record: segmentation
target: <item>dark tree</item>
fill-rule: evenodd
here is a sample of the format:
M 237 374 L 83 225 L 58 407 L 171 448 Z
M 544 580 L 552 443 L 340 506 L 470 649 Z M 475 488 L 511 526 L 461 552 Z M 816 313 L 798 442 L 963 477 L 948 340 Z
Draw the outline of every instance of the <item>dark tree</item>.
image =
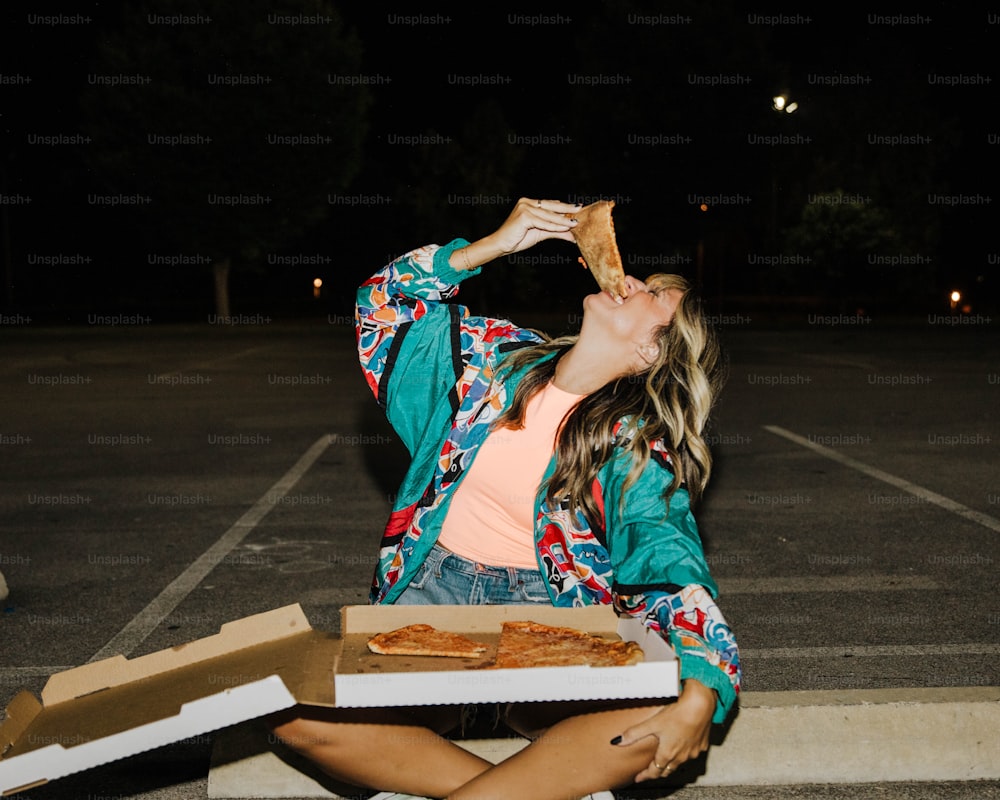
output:
M 824 296 L 840 312 L 853 311 L 850 304 L 864 304 L 884 291 L 885 282 L 890 281 L 894 287 L 899 286 L 898 269 L 876 269 L 871 265 L 880 263 L 880 254 L 898 252 L 902 244 L 885 211 L 871 204 L 870 199 L 845 193 L 839 190 L 811 196 L 803 207 L 799 223 L 786 231 L 785 248 L 789 258 L 773 268 L 779 289 L 811 291 Z
M 138 2 L 124 2 L 117 25 L 100 38 L 81 101 L 85 128 L 94 141 L 86 151 L 95 193 L 124 199 L 126 224 L 158 251 L 188 254 L 195 263 L 211 262 L 215 278 L 217 315 L 229 316 L 228 277 L 230 266 L 262 267 L 268 256 L 327 219 L 337 193 L 342 192 L 359 169 L 369 97 L 359 73 L 361 46 L 354 34 L 346 29 L 333 5 L 323 0 L 288 0 L 279 9 L 264 0 L 250 0 L 234 5 L 215 0 L 197 3 L 171 0 L 151 6 Z

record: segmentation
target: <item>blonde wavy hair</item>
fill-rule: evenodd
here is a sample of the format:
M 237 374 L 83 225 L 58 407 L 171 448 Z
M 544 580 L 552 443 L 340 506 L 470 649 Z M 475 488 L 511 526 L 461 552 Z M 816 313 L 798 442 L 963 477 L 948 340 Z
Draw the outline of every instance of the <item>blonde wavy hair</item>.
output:
M 585 397 L 562 419 L 557 435 L 557 466 L 547 485 L 545 494 L 551 506 L 568 499 L 571 508 L 581 509 L 592 525 L 602 517 L 591 490 L 600 467 L 613 457 L 616 447 L 622 447 L 631 455 L 631 465 L 624 486 L 635 483 L 651 456 L 653 442 L 660 441 L 669 455 L 672 480 L 663 492 L 665 505 L 678 487 L 685 486 L 693 502 L 700 500 L 711 474 L 712 458 L 704 433 L 717 395 L 726 378 L 717 337 L 688 281 L 680 275 L 658 273 L 645 280 L 647 288 L 655 294 L 675 288 L 683 292 L 671 323 L 656 329 L 658 352 L 653 362 L 643 371 L 618 378 Z M 515 390 L 512 405 L 493 423 L 494 427 L 522 428 L 528 401 L 552 379 L 560 356 L 578 340 L 576 335 L 553 338 L 513 352 L 503 360 L 502 372 L 529 368 Z M 625 424 L 615 437 L 612 432 L 619 419 Z M 555 352 L 554 357 L 530 366 L 541 357 Z

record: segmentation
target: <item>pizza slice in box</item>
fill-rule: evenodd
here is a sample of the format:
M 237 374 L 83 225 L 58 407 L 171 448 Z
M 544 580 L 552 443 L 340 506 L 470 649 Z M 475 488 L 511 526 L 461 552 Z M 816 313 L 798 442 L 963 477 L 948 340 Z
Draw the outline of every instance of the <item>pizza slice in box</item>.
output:
M 430 625 L 417 623 L 391 631 L 377 634 L 369 639 L 367 643 L 369 650 L 375 653 L 385 655 L 428 656 L 463 658 L 478 658 L 486 652 L 487 646 L 469 639 L 461 635 L 437 629 Z
M 497 668 L 514 668 L 552 666 L 623 666 L 644 661 L 644 653 L 636 642 L 608 639 L 568 627 L 552 626 L 530 621 L 506 621 L 503 625 L 493 666 Z
M 623 666 L 645 661 L 644 652 L 636 642 L 605 638 L 570 627 L 553 626 L 531 621 L 505 621 L 502 625 L 495 658 L 489 667 L 502 669 L 556 666 Z M 430 625 L 417 623 L 372 636 L 367 644 L 370 651 L 383 655 L 424 656 L 467 658 L 479 658 L 488 650 L 487 646 L 461 635 L 437 629 Z

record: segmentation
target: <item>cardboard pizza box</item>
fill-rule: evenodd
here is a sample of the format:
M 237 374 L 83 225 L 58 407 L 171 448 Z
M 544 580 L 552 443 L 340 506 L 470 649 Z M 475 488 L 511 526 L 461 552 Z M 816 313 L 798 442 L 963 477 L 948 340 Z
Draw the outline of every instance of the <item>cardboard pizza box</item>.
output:
M 117 656 L 51 675 L 39 698 L 23 690 L 9 704 L 0 727 L 0 794 L 6 795 L 103 764 L 281 710 L 300 702 L 332 706 L 332 675 L 340 640 L 312 629 L 299 605 L 294 605 L 224 624 L 216 635 L 131 660 Z
M 224 624 L 218 634 L 133 659 L 117 656 L 52 675 L 38 698 L 23 690 L 10 703 L 0 724 L 0 795 L 11 794 L 100 765 L 266 715 L 298 704 L 364 707 L 398 705 L 676 696 L 678 688 L 678 665 L 672 649 L 634 620 L 619 620 L 608 606 L 567 609 L 529 606 L 351 606 L 342 609 L 342 637 L 313 629 L 298 604 Z M 369 635 L 418 622 L 488 640 L 497 637 L 504 619 L 529 619 L 637 641 L 646 653 L 646 663 L 611 668 L 555 667 L 512 670 L 480 670 L 460 659 L 377 656 L 366 651 Z
M 569 608 L 507 605 L 473 606 L 386 606 L 352 606 L 342 609 L 343 648 L 334 678 L 337 706 L 363 707 L 393 705 L 428 705 L 456 703 L 652 698 L 676 697 L 679 690 L 679 663 L 672 648 L 635 618 L 619 619 L 609 606 Z M 572 627 L 593 634 L 637 642 L 645 653 L 644 663 L 612 667 L 567 666 L 520 669 L 483 669 L 495 650 L 478 659 L 467 659 L 376 655 L 368 651 L 367 641 L 373 634 L 420 622 L 443 630 L 462 634 L 494 647 L 504 621 L 529 620 L 549 625 Z

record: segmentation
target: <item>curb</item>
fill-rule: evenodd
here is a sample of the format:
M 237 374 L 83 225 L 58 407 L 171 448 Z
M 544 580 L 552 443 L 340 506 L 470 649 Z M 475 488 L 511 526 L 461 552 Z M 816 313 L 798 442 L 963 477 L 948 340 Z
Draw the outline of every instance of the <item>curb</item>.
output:
M 1000 778 L 1000 687 L 957 687 L 949 688 L 746 693 L 721 745 L 710 750 L 697 783 L 705 785 L 773 785 L 811 783 L 846 783 L 912 781 L 960 781 Z
M 829 784 L 913 781 L 966 781 L 1000 778 L 1000 687 L 959 687 L 955 688 L 803 691 L 743 693 L 737 715 L 717 735 L 707 756 L 684 766 L 664 785 L 695 784 L 699 786 Z M 214 798 L 340 797 L 320 774 L 285 751 L 259 722 L 251 722 L 215 734 L 207 795 Z M 522 739 L 484 739 L 459 742 L 463 747 L 489 760 L 502 760 L 526 745 Z

